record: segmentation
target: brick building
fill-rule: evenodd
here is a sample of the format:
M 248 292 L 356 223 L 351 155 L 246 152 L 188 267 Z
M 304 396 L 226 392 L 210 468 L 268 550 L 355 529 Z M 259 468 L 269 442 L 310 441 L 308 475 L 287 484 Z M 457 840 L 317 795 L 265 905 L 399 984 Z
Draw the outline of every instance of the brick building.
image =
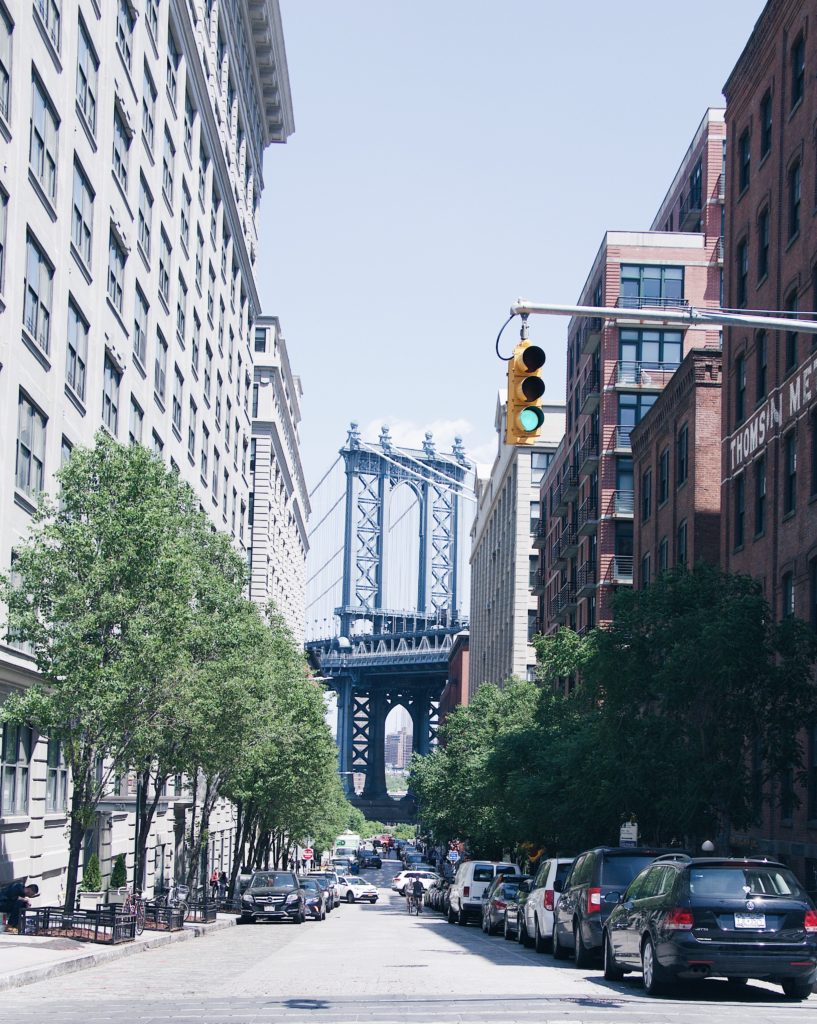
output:
M 813 129 L 817 115 L 817 39 L 813 33 L 817 11 L 815 0 L 769 0 L 725 86 L 728 134 L 734 140 L 727 168 L 726 244 L 729 255 L 725 286 L 725 306 L 761 310 L 817 310 L 817 167 Z M 817 625 L 817 337 L 732 327 L 724 332 L 722 436 L 722 549 L 724 569 L 758 576 L 776 616 L 794 614 Z M 817 889 L 817 724 L 810 723 L 803 738 L 807 775 L 804 790 L 790 776 L 765 786 L 761 825 L 748 839 L 755 848 L 791 862 L 812 889 Z
M 720 434 L 722 357 L 719 351 L 709 348 L 689 351 L 653 407 L 631 432 L 636 498 L 634 513 L 634 584 L 638 587 L 647 586 L 656 574 L 676 565 L 692 566 L 697 560 L 718 565 L 720 553 Z

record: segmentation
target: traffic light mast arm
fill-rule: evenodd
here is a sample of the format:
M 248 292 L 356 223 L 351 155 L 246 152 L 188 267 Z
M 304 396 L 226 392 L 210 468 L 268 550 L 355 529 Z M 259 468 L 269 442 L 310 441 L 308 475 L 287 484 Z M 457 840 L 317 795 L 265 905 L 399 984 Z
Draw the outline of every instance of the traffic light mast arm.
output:
M 737 326 L 773 329 L 796 333 L 817 334 L 817 320 L 804 320 L 758 314 L 747 314 L 727 312 L 721 309 L 673 308 L 599 307 L 576 305 L 561 305 L 535 302 L 519 299 L 511 307 L 511 315 L 536 314 L 577 317 L 595 317 L 632 322 L 656 323 L 684 326 Z

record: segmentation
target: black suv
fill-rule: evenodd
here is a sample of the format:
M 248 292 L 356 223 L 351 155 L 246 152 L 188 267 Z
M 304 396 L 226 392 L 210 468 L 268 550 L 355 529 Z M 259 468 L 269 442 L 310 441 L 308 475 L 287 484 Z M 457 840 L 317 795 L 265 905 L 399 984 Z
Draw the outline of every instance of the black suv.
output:
M 306 917 L 305 894 L 295 873 L 282 871 L 261 871 L 254 873 L 241 898 L 241 922 L 255 922 L 259 920 L 290 920 L 297 924 L 303 923 Z
M 739 985 L 749 978 L 764 979 L 780 984 L 789 999 L 807 999 L 817 978 L 817 911 L 795 876 L 783 864 L 758 860 L 702 858 L 680 860 L 660 858 L 633 880 L 609 915 L 604 928 L 604 969 L 607 980 L 617 980 L 630 970 L 642 970 L 645 990 L 654 995 L 677 979 L 722 976 Z
M 679 855 L 677 850 L 660 848 L 652 849 L 640 847 L 600 847 L 581 854 L 575 861 L 561 888 L 556 883 L 554 887 L 561 894 L 554 910 L 552 952 L 555 959 L 566 959 L 572 950 L 577 967 L 589 967 L 602 948 L 602 930 L 609 913 L 616 904 L 620 894 L 640 872 L 660 855 Z M 615 898 L 611 902 L 605 897 L 615 891 Z

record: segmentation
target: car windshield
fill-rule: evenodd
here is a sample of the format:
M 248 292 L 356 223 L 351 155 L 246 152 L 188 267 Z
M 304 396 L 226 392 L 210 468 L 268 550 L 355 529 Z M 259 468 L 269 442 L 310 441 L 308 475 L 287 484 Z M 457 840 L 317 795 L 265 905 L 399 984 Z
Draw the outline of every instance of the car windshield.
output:
M 327 879 L 322 876 L 311 876 L 318 885 L 323 889 L 327 888 L 329 883 Z
M 728 899 L 744 899 L 750 896 L 761 896 L 784 897 L 799 899 L 805 898 L 805 893 L 793 874 L 785 869 L 773 866 L 699 866 L 691 866 L 689 872 L 689 887 L 691 895 L 697 897 L 710 897 Z
M 312 878 L 306 878 L 301 881 L 301 887 L 307 890 L 313 891 L 317 891 L 321 888 L 316 880 Z
M 268 888 L 297 887 L 297 881 L 295 876 L 288 872 L 258 872 L 253 875 L 250 884 L 250 888 Z
M 610 886 L 623 890 L 627 888 L 636 875 L 654 861 L 655 857 L 648 854 L 643 855 L 617 856 L 605 857 L 602 865 L 601 884 L 605 886 Z

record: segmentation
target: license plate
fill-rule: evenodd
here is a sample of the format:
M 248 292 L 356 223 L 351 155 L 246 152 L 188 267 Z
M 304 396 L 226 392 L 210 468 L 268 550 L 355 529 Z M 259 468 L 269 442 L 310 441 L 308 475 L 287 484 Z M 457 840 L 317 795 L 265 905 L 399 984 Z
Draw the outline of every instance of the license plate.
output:
M 735 913 L 734 917 L 736 929 L 751 929 L 756 930 L 765 929 L 766 925 L 766 921 L 765 914 L 753 914 L 747 913 L 743 914 Z
M 269 905 L 264 908 L 266 913 L 267 912 L 271 912 L 275 911 L 276 907 Z

